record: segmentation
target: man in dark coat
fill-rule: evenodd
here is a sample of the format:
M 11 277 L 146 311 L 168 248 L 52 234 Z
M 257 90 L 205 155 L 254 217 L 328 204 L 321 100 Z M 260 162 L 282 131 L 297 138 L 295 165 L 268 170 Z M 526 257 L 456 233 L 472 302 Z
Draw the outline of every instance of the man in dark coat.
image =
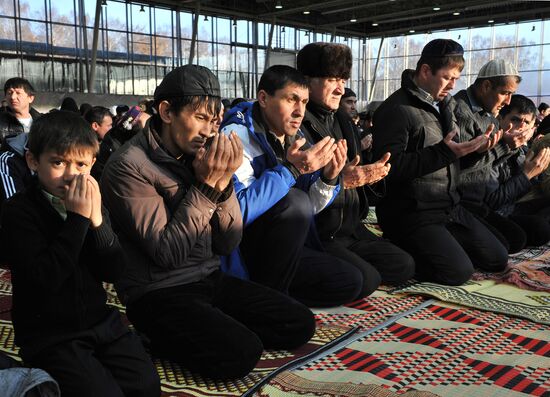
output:
M 460 285 L 469 279 L 475 266 L 491 271 L 502 270 L 507 263 L 507 250 L 484 225 L 465 209 L 458 205 L 459 197 L 456 187 L 459 171 L 458 158 L 479 150 L 486 150 L 493 144 L 487 132 L 470 141 L 461 143 L 456 138 L 457 126 L 453 111 L 455 102 L 450 93 L 459 77 L 464 64 L 462 46 L 451 40 L 438 39 L 430 42 L 424 48 L 415 70 L 403 71 L 401 88 L 392 94 L 374 114 L 373 152 L 375 157 L 390 151 L 392 168 L 387 180 L 387 193 L 377 206 L 377 216 L 385 235 L 412 254 L 417 265 L 417 277 L 449 285 Z
M 298 68 L 308 79 L 310 96 L 301 129 L 310 142 L 317 142 L 328 136 L 337 140 L 345 139 L 347 143 L 347 157 L 349 161 L 341 172 L 342 188 L 332 203 L 316 216 L 317 231 L 325 249 L 333 255 L 355 265 L 363 274 L 363 287 L 360 296 L 370 295 L 382 282 L 388 284 L 398 284 L 412 277 L 414 273 L 414 261 L 410 255 L 388 241 L 378 237 L 367 230 L 361 222 L 368 212 L 368 202 L 365 190 L 386 176 L 389 170 L 389 153 L 384 154 L 375 164 L 360 164 L 360 143 L 355 124 L 345 111 L 338 110 L 341 98 L 344 93 L 344 84 L 350 77 L 352 61 L 351 50 L 345 45 L 329 43 L 312 43 L 304 47 L 298 54 L 297 63 Z

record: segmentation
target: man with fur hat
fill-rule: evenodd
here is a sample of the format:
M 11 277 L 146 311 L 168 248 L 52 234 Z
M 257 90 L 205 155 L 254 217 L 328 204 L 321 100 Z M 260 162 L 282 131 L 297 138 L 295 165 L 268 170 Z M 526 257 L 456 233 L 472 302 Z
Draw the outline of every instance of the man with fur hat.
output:
M 195 65 L 187 65 L 175 69 L 166 75 L 155 91 L 154 102 L 156 113 L 148 122 L 145 128 L 112 155 L 104 170 L 101 182 L 102 194 L 129 259 L 127 273 L 116 286 L 119 297 L 126 304 L 128 317 L 135 327 L 150 339 L 152 354 L 175 361 L 189 369 L 214 378 L 232 378 L 245 376 L 256 364 L 264 348 L 290 349 L 305 343 L 313 334 L 315 327 L 313 315 L 309 309 L 286 295 L 261 285 L 230 276 L 220 271 L 220 255 L 227 255 L 237 247 L 242 237 L 242 217 L 231 177 L 242 162 L 242 144 L 237 135 L 212 134 L 212 129 L 221 108 L 220 88 L 218 80 L 208 68 Z
M 363 273 L 363 284 L 360 296 L 368 296 L 383 282 L 387 284 L 400 284 L 414 275 L 414 261 L 410 255 L 386 240 L 380 238 L 369 232 L 361 222 L 368 212 L 368 202 L 365 189 L 386 176 L 390 168 L 388 163 L 389 153 L 384 154 L 378 161 L 372 164 L 360 165 L 360 147 L 359 136 L 351 119 L 344 111 L 338 110 L 345 83 L 350 77 L 352 62 L 351 50 L 345 45 L 329 43 L 311 43 L 300 49 L 297 60 L 298 69 L 308 78 L 310 98 L 302 125 L 302 130 L 311 142 L 317 142 L 328 136 L 338 139 L 345 139 L 347 146 L 347 158 L 348 162 L 341 172 L 342 189 L 331 204 L 316 216 L 316 229 L 325 249 L 331 254 L 356 266 Z
M 456 187 L 460 170 L 458 159 L 472 152 L 485 150 L 493 144 L 488 131 L 467 142 L 458 142 L 457 135 L 458 128 L 453 110 L 456 105 L 450 93 L 464 66 L 463 47 L 453 40 L 437 39 L 428 43 L 424 48 L 415 70 L 405 70 L 402 75 L 401 88 L 392 94 L 378 109 L 374 115 L 373 149 L 375 157 L 390 151 L 392 168 L 387 180 L 387 195 L 381 199 L 376 208 L 378 220 L 386 236 L 413 255 L 416 263 L 416 278 L 451 285 L 459 285 L 469 280 L 476 266 L 488 271 L 501 271 L 507 263 L 507 250 L 487 228 L 469 212 L 458 204 L 459 196 Z
M 465 142 L 483 134 L 485 131 L 492 130 L 495 145 L 489 150 L 478 153 L 473 153 L 460 159 L 461 171 L 458 189 L 461 196 L 460 201 L 461 205 L 486 222 L 492 231 L 506 247 L 509 253 L 515 253 L 524 248 L 526 242 L 525 236 L 514 222 L 493 212 L 484 202 L 485 194 L 488 185 L 492 185 L 498 163 L 504 162 L 531 138 L 533 129 L 511 130 L 505 125 L 499 125 L 498 114 L 501 109 L 510 104 L 511 97 L 517 89 L 521 79 L 515 67 L 510 63 L 502 59 L 494 59 L 482 66 L 474 83 L 466 89 L 459 91 L 454 97 L 457 103 L 455 113 L 460 131 L 460 141 Z

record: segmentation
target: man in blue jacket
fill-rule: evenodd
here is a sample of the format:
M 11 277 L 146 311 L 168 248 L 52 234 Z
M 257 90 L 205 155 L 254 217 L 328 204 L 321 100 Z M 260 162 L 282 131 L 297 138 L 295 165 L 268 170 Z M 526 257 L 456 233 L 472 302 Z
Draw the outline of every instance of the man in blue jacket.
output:
M 257 103 L 244 102 L 230 110 L 222 125 L 222 132 L 228 134 L 235 131 L 243 142 L 244 159 L 234 176 L 236 194 L 240 204 L 245 228 L 240 250 L 251 279 L 289 294 L 309 306 L 325 306 L 338 305 L 358 298 L 362 283 L 362 274 L 350 264 L 323 252 L 312 227 L 313 215 L 323 210 L 339 191 L 338 176 L 345 163 L 347 148 L 345 140 L 336 140 L 329 137 L 312 146 L 306 141 L 299 130 L 308 100 L 307 79 L 294 68 L 282 65 L 275 65 L 266 70 L 260 80 L 257 91 Z M 243 265 L 230 260 L 229 272 L 243 275 Z

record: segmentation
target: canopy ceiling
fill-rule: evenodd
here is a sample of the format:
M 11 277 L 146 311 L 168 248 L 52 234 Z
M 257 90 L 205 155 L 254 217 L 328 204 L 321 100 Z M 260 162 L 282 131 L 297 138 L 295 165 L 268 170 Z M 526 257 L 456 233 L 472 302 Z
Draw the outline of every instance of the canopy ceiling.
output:
M 509 23 L 546 18 L 550 18 L 550 1 L 519 1 L 507 0 L 495 1 L 447 0 L 437 1 L 415 0 L 374 0 L 368 1 L 336 0 L 206 0 L 144 0 L 143 4 L 154 5 L 188 11 L 197 11 L 201 14 L 241 18 L 302 28 L 318 32 L 325 32 L 358 37 L 378 37 L 431 31 Z M 283 8 L 275 8 L 278 4 Z

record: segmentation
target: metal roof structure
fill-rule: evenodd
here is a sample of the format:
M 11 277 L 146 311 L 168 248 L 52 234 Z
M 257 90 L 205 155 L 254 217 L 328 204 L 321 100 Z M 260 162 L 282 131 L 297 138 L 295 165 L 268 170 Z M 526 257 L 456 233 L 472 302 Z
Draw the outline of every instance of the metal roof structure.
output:
M 531 1 L 519 0 L 484 1 L 466 0 L 443 1 L 413 0 L 316 0 L 205 0 L 145 0 L 139 3 L 208 15 L 222 16 L 295 27 L 313 31 L 356 37 L 385 37 L 403 34 L 427 32 L 450 29 L 483 26 L 550 18 L 550 0 Z

